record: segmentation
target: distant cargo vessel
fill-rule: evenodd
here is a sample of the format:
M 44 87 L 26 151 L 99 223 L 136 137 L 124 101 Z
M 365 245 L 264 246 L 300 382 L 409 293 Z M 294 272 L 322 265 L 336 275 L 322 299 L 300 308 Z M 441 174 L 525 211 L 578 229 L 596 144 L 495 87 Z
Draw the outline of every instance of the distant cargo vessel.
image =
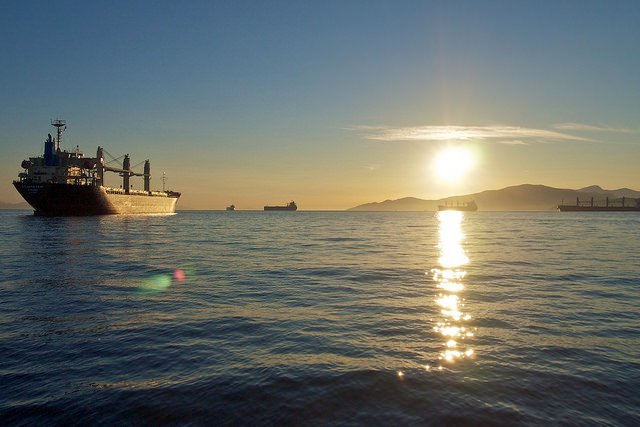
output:
M 264 206 L 264 210 L 267 211 L 297 211 L 297 207 L 296 202 L 292 201 L 285 206 Z
M 439 211 L 453 210 L 462 211 L 477 211 L 478 208 L 476 202 L 472 200 L 467 202 L 462 202 L 458 201 L 454 203 L 455 202 L 447 202 L 443 205 L 439 205 L 438 208 Z
M 595 202 L 593 198 L 589 201 L 582 201 L 577 197 L 575 205 L 569 205 L 561 204 L 556 208 L 560 211 L 580 211 L 595 212 L 618 211 L 640 211 L 640 199 L 631 199 L 631 201 L 627 198 L 623 197 L 619 199 L 613 199 L 611 200 L 607 197 L 605 201 Z
M 98 147 L 96 158 L 85 158 L 78 148 L 73 153 L 61 150 L 62 133 L 66 128 L 66 121 L 57 119 L 51 124 L 57 128 L 57 139 L 53 139 L 50 133 L 45 143 L 43 156 L 32 157 L 22 162 L 23 171 L 13 183 L 15 187 L 22 196 L 34 209 L 34 215 L 45 216 L 79 216 L 113 214 L 165 214 L 174 213 L 177 200 L 180 196 L 180 192 L 168 191 L 150 191 L 150 162 L 146 159 L 143 173 L 136 173 L 131 170 L 129 154 L 125 155 L 122 168 L 113 168 L 105 165 L 103 148 Z M 122 188 L 110 188 L 103 185 L 105 171 L 119 173 L 123 180 Z M 142 176 L 144 180 L 144 190 L 132 190 L 130 184 L 130 176 Z

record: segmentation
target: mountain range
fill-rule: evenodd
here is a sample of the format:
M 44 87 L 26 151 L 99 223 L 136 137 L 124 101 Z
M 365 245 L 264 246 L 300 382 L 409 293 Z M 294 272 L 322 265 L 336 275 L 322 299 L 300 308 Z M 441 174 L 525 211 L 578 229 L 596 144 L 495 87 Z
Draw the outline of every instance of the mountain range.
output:
M 438 206 L 447 203 L 463 202 L 474 200 L 478 206 L 478 210 L 493 211 L 544 210 L 555 210 L 558 204 L 574 204 L 577 198 L 586 201 L 592 198 L 596 201 L 602 201 L 606 198 L 613 199 L 618 199 L 622 197 L 633 199 L 640 199 L 640 191 L 624 188 L 613 190 L 606 190 L 597 185 L 590 186 L 576 190 L 555 188 L 542 185 L 523 184 L 504 188 L 497 190 L 489 190 L 471 194 L 454 196 L 436 200 L 428 200 L 412 197 L 368 203 L 356 206 L 346 210 L 351 211 L 434 211 L 438 210 Z M 14 203 L 0 202 L 0 209 L 32 209 L 26 202 Z
M 352 211 L 433 211 L 438 210 L 438 205 L 454 202 L 462 202 L 474 200 L 478 206 L 478 210 L 492 211 L 541 210 L 555 210 L 559 204 L 574 204 L 577 198 L 587 201 L 592 198 L 596 201 L 602 201 L 606 199 L 617 199 L 622 197 L 636 199 L 640 198 L 640 192 L 626 188 L 614 190 L 606 190 L 594 185 L 576 190 L 555 188 L 542 185 L 523 184 L 504 188 L 497 190 L 489 190 L 471 194 L 450 197 L 437 200 L 427 200 L 411 197 L 363 204 L 347 210 Z

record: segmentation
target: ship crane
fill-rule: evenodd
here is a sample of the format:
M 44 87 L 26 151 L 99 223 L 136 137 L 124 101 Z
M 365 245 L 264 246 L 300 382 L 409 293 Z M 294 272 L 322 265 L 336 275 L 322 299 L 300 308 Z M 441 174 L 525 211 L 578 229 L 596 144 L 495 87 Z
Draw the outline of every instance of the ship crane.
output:
M 106 165 L 104 161 L 104 154 L 106 151 L 103 147 L 98 147 L 97 157 L 98 173 L 100 181 L 104 183 L 104 171 L 119 173 L 123 180 L 122 186 L 126 194 L 129 194 L 130 184 L 130 176 L 140 176 L 144 177 L 144 191 L 150 192 L 150 181 L 151 177 L 150 162 L 148 159 L 144 161 L 144 172 L 142 173 L 134 172 L 131 167 L 130 162 L 130 154 L 125 154 L 122 168 L 118 168 Z M 138 167 L 141 163 L 135 166 Z
M 104 165 L 102 166 L 103 170 L 119 173 L 123 180 L 123 188 L 126 194 L 129 194 L 130 184 L 130 176 L 140 176 L 144 177 L 144 191 L 150 191 L 150 179 L 151 175 L 150 170 L 150 161 L 145 159 L 144 164 L 144 172 L 142 173 L 135 172 L 131 169 L 130 162 L 130 158 L 129 154 L 126 154 L 123 161 L 123 168 L 116 168 Z

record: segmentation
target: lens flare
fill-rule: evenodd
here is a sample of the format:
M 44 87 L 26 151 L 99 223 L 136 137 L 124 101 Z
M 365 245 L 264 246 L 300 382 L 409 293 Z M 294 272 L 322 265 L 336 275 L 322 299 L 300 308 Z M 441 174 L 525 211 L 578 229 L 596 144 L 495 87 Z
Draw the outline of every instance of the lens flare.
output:
M 179 268 L 174 270 L 172 274 L 155 274 L 143 280 L 139 286 L 135 288 L 135 292 L 140 295 L 151 295 L 160 293 L 166 291 L 172 284 L 183 283 L 186 279 L 186 272 L 182 269 Z
M 185 280 L 186 276 L 185 272 L 181 269 L 177 269 L 174 271 L 173 278 L 176 282 L 182 282 Z
M 158 274 L 150 277 L 144 281 L 142 285 L 137 288 L 138 293 L 143 294 L 155 294 L 164 291 L 171 285 L 172 281 L 170 276 L 165 274 Z

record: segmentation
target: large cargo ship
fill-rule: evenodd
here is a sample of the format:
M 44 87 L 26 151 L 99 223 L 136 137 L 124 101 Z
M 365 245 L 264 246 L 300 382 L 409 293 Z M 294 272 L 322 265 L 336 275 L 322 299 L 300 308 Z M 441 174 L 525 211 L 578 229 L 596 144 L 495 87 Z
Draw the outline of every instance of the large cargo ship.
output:
M 297 207 L 296 202 L 292 201 L 285 206 L 264 206 L 264 210 L 267 211 L 297 211 Z
M 439 205 L 438 208 L 439 211 L 453 210 L 460 211 L 477 211 L 478 207 L 474 200 L 461 202 L 459 201 L 455 202 L 451 201 L 452 202 L 447 202 L 443 205 Z
M 66 121 L 56 120 L 51 123 L 57 129 L 57 139 L 52 138 L 50 133 L 44 144 L 44 155 L 22 161 L 23 171 L 13 183 L 17 190 L 34 209 L 34 215 L 51 216 L 77 216 L 115 214 L 169 214 L 174 212 L 180 193 L 172 191 L 150 191 L 151 172 L 149 160 L 145 161 L 144 172 L 136 173 L 131 170 L 129 154 L 125 155 L 122 168 L 116 168 L 105 165 L 104 149 L 98 146 L 96 158 L 84 157 L 78 148 L 73 152 L 61 150 L 62 133 L 66 128 Z M 104 172 L 116 172 L 122 177 L 122 188 L 113 188 L 104 186 Z M 130 181 L 131 176 L 142 176 L 144 180 L 144 190 L 135 190 L 131 188 Z
M 634 211 L 640 211 L 640 199 L 631 199 L 623 197 L 619 199 L 609 199 L 608 197 L 603 201 L 594 201 L 593 197 L 588 201 L 581 200 L 577 197 L 576 204 L 567 205 L 563 204 L 558 205 L 557 209 L 564 212 L 566 211 L 575 212 L 573 211 L 587 212 Z

